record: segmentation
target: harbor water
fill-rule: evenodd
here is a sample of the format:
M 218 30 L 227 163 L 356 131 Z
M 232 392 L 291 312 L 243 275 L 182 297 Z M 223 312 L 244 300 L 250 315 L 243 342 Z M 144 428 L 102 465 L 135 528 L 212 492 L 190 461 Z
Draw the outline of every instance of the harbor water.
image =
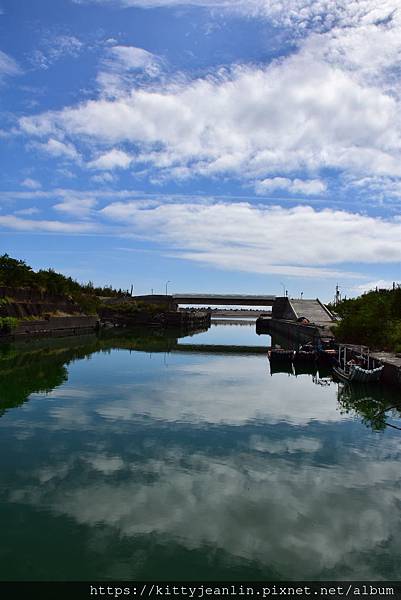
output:
M 401 572 L 401 437 L 399 413 L 393 393 L 378 386 L 352 388 L 333 382 L 330 373 L 312 365 L 271 368 L 266 354 L 246 353 L 246 347 L 271 345 L 269 336 L 256 336 L 254 323 L 217 322 L 206 332 L 180 337 L 160 333 L 124 332 L 77 338 L 29 341 L 0 346 L 0 580 L 9 580 L 262 580 L 399 580 Z

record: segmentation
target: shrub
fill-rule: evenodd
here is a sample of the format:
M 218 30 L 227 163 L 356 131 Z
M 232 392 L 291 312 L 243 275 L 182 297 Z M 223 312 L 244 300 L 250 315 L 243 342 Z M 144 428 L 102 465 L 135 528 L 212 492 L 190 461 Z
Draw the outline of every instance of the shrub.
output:
M 50 268 L 36 272 L 22 260 L 18 260 L 11 257 L 7 254 L 3 254 L 0 258 L 0 286 L 15 288 L 23 287 L 32 288 L 54 296 L 59 296 L 70 299 L 78 304 L 83 312 L 90 314 L 96 314 L 100 303 L 99 297 L 117 297 L 123 299 L 128 293 L 121 290 L 115 290 L 111 286 L 95 287 L 93 283 L 82 284 Z M 6 306 L 9 302 L 9 298 L 4 298 L 0 300 L 0 309 Z
M 378 348 L 398 351 L 401 346 L 401 289 L 397 288 L 393 290 L 382 290 L 375 292 L 369 292 L 357 298 L 342 301 L 334 308 L 342 320 L 335 325 L 335 335 L 339 341 L 367 345 Z
M 13 330 L 18 326 L 19 320 L 13 317 L 0 317 L 0 332 L 4 334 L 5 333 L 9 333 Z

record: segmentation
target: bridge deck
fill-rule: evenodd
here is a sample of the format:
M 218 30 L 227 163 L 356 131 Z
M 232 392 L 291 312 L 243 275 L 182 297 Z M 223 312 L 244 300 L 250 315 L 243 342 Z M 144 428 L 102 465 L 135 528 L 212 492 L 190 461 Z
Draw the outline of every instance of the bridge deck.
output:
M 179 304 L 192 304 L 212 306 L 213 305 L 230 305 L 253 306 L 272 306 L 276 298 L 274 295 L 256 295 L 234 294 L 196 294 L 190 293 L 186 294 L 176 294 L 172 295 L 173 301 Z

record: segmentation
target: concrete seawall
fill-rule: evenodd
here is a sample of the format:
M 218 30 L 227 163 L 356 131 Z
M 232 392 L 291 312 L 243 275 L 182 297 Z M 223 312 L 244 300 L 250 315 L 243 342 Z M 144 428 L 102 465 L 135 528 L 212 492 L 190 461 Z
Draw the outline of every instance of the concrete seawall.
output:
M 304 344 L 311 341 L 317 341 L 322 337 L 332 337 L 332 334 L 324 328 L 314 325 L 309 325 L 297 323 L 293 321 L 273 318 L 262 318 L 257 320 L 256 325 L 256 332 L 260 334 L 277 334 L 282 339 L 286 339 L 293 344 Z
M 95 331 L 99 325 L 99 319 L 95 316 L 72 316 L 70 317 L 50 317 L 49 319 L 26 321 L 21 322 L 14 330 L 7 334 L 0 335 L 0 339 L 16 339 L 27 336 L 37 337 L 44 336 L 50 336 L 73 335 Z
M 382 378 L 382 381 L 387 384 L 397 388 L 401 391 L 401 360 L 393 355 L 384 355 L 388 353 L 373 353 L 373 357 L 383 361 L 384 366 Z

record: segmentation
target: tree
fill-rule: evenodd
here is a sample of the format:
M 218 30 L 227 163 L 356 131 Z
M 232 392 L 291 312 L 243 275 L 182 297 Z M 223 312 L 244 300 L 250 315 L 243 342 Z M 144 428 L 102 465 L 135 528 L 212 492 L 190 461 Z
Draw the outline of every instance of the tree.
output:
M 31 267 L 26 264 L 25 261 L 12 258 L 7 254 L 3 254 L 0 258 L 0 284 L 7 286 L 20 286 L 29 285 L 32 281 L 33 272 Z

